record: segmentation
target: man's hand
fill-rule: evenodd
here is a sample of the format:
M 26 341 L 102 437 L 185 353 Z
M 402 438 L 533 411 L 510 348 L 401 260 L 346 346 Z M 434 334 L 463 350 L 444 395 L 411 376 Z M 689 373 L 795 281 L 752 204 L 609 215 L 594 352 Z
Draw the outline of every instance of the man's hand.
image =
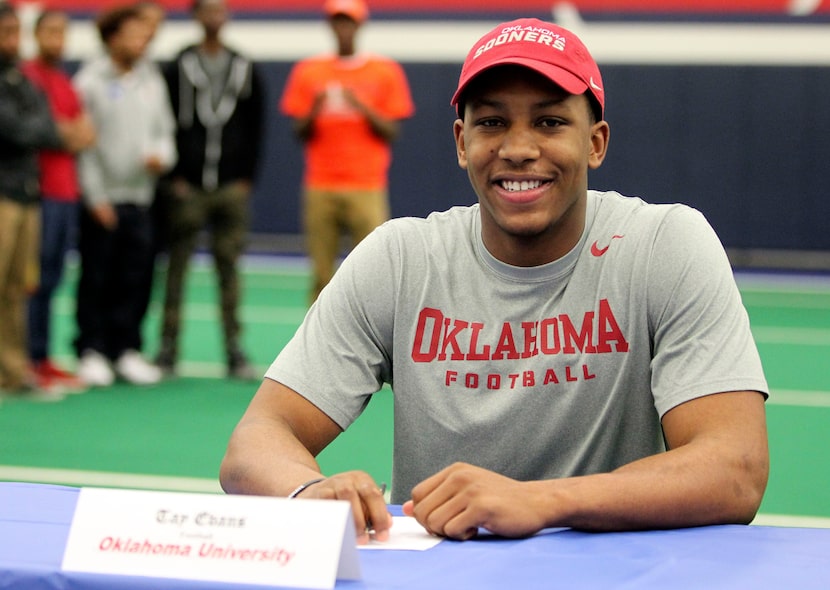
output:
M 362 102 L 350 88 L 344 87 L 342 90 L 343 99 L 355 110 L 360 113 L 365 117 L 373 132 L 379 137 L 387 142 L 391 142 L 395 140 L 399 132 L 399 125 L 397 121 L 393 119 L 388 119 L 382 116 L 366 104 Z
M 403 505 L 404 514 L 413 517 L 432 534 L 465 541 L 475 536 L 480 526 L 495 534 L 508 537 L 524 537 L 534 534 L 546 526 L 540 502 L 544 502 L 543 492 L 537 482 L 520 482 L 487 470 L 464 463 L 457 463 L 446 468 L 417 485 L 412 491 L 412 499 Z
M 170 181 L 168 186 L 170 194 L 177 200 L 184 200 L 189 198 L 193 195 L 194 191 L 193 187 L 182 177 L 175 177 Z
M 161 175 L 165 171 L 165 167 L 164 163 L 160 157 L 156 155 L 151 155 L 144 157 L 144 165 L 145 169 L 149 174 L 157 176 Z
M 369 543 L 370 536 L 379 541 L 387 541 L 389 537 L 389 530 L 392 525 L 392 518 L 388 511 L 382 491 L 374 481 L 367 473 L 360 471 L 352 471 L 334 475 L 308 487 L 295 497 L 306 499 L 334 499 L 347 501 L 351 503 L 358 545 Z
M 118 226 L 118 217 L 114 207 L 108 203 L 101 203 L 90 208 L 90 212 L 94 220 L 105 229 L 112 231 Z
M 96 132 L 90 118 L 86 115 L 81 115 L 76 118 L 71 120 L 61 120 L 57 121 L 57 127 L 65 148 L 69 153 L 77 153 L 92 146 L 96 140 Z

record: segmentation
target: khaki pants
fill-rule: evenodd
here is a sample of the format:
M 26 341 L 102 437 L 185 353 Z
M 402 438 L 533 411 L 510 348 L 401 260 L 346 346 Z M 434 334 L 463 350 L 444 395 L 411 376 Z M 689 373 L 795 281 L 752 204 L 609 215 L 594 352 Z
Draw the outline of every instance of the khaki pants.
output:
M 26 382 L 28 369 L 26 300 L 29 292 L 36 287 L 39 251 L 40 219 L 39 205 L 24 205 L 0 196 L 0 388 L 13 390 L 21 387 Z
M 331 279 L 335 271 L 335 263 L 340 250 L 341 233 L 345 231 L 349 235 L 352 249 L 374 229 L 389 219 L 388 196 L 386 190 L 370 191 L 339 191 L 307 189 L 303 197 L 303 221 L 306 245 L 312 266 L 312 289 L 310 295 L 310 302 L 314 301 L 325 286 Z

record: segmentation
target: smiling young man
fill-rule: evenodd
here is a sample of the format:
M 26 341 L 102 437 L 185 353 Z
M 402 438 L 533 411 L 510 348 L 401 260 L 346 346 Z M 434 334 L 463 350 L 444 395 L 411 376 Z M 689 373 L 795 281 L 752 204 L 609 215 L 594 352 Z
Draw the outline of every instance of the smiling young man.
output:
M 480 203 L 430 215 L 427 219 L 396 219 L 380 227 L 354 250 L 308 314 L 292 341 L 281 351 L 232 436 L 220 475 L 225 491 L 351 501 L 359 543 L 367 541 L 366 524 L 370 521 L 379 539 L 387 538 L 391 524 L 380 490 L 367 473 L 356 471 L 323 476 L 314 457 L 349 426 L 384 383 L 393 385 L 395 411 L 392 499 L 432 533 L 458 539 L 472 538 L 480 528 L 505 536 L 525 536 L 551 526 L 620 530 L 750 522 L 767 487 L 768 455 L 764 407 L 767 385 L 731 269 L 719 240 L 701 213 L 682 205 L 653 205 L 615 193 L 587 190 L 588 171 L 601 165 L 610 139 L 601 74 L 585 46 L 570 31 L 535 19 L 522 19 L 498 26 L 472 47 L 452 101 L 460 115 L 454 126 L 458 163 L 467 171 Z

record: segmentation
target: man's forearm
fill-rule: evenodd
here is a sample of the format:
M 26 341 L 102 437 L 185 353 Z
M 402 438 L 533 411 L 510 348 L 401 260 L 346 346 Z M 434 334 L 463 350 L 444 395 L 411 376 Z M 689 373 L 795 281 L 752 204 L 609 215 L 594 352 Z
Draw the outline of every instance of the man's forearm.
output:
M 759 506 L 766 486 L 769 464 L 763 399 L 757 392 L 734 392 L 699 398 L 671 409 L 663 418 L 664 433 L 670 450 L 634 461 L 608 473 L 523 482 L 465 463 L 454 464 L 419 483 L 412 491 L 412 501 L 404 504 L 404 513 L 416 517 L 421 524 L 436 534 L 462 539 L 472 538 L 480 526 L 496 534 L 517 537 L 533 534 L 546 527 L 567 527 L 598 531 L 672 528 L 727 523 L 746 523 L 752 520 Z
M 694 449 L 692 445 L 640 460 L 609 473 L 539 483 L 548 487 L 547 506 L 543 509 L 550 517 L 548 526 L 565 526 L 588 530 L 628 530 L 668 528 L 731 523 L 748 523 L 753 519 L 762 499 L 767 479 L 767 466 L 763 455 L 723 456 L 723 448 L 712 447 L 709 453 L 704 445 Z
M 232 436 L 220 468 L 220 484 L 227 493 L 282 496 L 287 496 L 298 484 L 320 476 L 320 468 L 313 456 L 296 439 L 265 421 L 252 420 L 238 425 Z

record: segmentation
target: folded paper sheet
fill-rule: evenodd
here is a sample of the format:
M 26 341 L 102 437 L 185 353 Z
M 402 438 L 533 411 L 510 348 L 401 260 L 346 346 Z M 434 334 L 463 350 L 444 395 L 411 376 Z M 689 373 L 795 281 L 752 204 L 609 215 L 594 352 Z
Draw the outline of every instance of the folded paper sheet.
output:
M 412 517 L 400 516 L 394 516 L 389 541 L 383 542 L 372 540 L 369 544 L 360 546 L 359 549 L 374 550 L 415 550 L 419 551 L 429 549 L 444 540 L 429 533 Z

